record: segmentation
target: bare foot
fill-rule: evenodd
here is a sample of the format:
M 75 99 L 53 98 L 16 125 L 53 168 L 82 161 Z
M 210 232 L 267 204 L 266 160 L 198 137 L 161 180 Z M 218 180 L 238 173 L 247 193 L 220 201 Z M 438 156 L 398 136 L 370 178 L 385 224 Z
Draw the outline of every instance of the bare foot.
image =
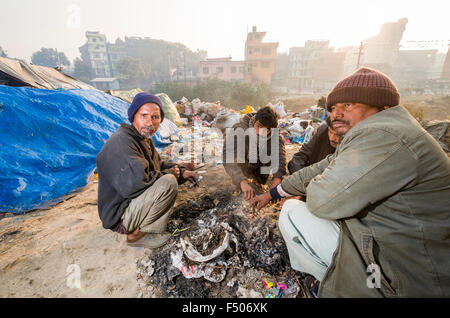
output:
M 132 233 L 127 235 L 127 242 L 129 243 L 133 243 L 139 240 L 147 234 L 143 232 L 138 231 L 140 230 L 138 229 L 137 229 Z

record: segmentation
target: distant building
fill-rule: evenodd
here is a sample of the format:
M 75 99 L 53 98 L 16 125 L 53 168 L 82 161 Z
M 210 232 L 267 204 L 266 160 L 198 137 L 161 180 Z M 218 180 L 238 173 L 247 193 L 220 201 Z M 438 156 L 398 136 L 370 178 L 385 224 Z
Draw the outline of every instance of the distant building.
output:
M 325 54 L 328 50 L 328 45 L 329 41 L 307 41 L 304 47 L 292 47 L 289 51 L 289 87 L 292 89 L 302 91 L 312 91 L 314 85 L 312 75 L 312 65 L 317 58 Z
M 106 78 L 116 76 L 117 63 L 126 55 L 123 41 L 118 39 L 115 44 L 108 43 L 105 35 L 98 32 L 87 31 L 86 33 L 87 42 L 79 48 L 83 60 L 89 61 L 95 77 Z
M 364 41 L 364 45 L 363 54 L 361 60 L 361 64 L 365 66 L 374 68 L 391 76 L 394 64 L 396 62 L 399 51 L 400 43 L 401 40 L 408 21 L 405 17 L 396 22 L 383 24 L 378 35 L 371 37 Z
M 315 91 L 323 92 L 331 90 L 336 83 L 343 77 L 344 69 L 344 64 L 346 56 L 346 52 L 335 52 L 331 48 L 330 51 L 326 52 L 320 57 L 315 60 L 312 64 L 311 70 L 312 72 L 312 77 L 314 81 L 313 87 Z
M 392 78 L 396 83 L 399 88 L 418 88 L 424 86 L 425 81 L 432 78 L 432 69 L 436 58 L 437 50 L 399 50 L 397 59 L 393 67 L 392 74 Z
M 97 32 L 86 31 L 87 42 L 81 47 L 79 49 L 82 55 L 83 60 L 89 61 L 95 77 L 112 77 L 113 75 L 110 64 L 108 54 L 106 36 Z
M 224 58 L 208 58 L 204 61 L 200 61 L 199 76 L 200 80 L 208 78 L 215 78 L 227 81 L 244 81 L 244 75 L 245 61 L 233 61 L 231 57 L 226 57 Z
M 339 48 L 335 51 L 340 52 L 344 52 L 345 54 L 344 64 L 342 77 L 345 77 L 351 74 L 357 70 L 358 66 L 358 57 L 360 53 L 359 51 L 359 47 L 357 46 L 348 46 L 346 47 Z
M 449 46 L 448 50 L 443 66 L 442 70 L 441 79 L 448 80 L 450 80 L 450 46 Z
M 275 71 L 275 65 L 277 58 L 277 49 L 279 45 L 278 42 L 265 43 L 263 40 L 267 32 L 257 32 L 256 26 L 253 26 L 252 31 L 247 34 L 247 38 L 245 44 L 245 65 L 244 76 L 245 82 L 251 83 L 252 82 L 262 82 L 271 85 L 273 75 Z
M 305 46 L 301 47 L 292 47 L 289 51 L 289 88 L 301 92 L 312 92 L 315 90 L 321 91 L 330 89 L 344 74 L 344 64 L 346 56 L 346 52 L 334 52 L 334 48 L 328 47 L 329 40 L 317 40 L 315 41 L 306 41 Z
M 446 57 L 446 53 L 437 53 L 433 64 L 430 71 L 429 78 L 435 79 L 439 79 L 441 78 Z
M 113 78 L 109 77 L 107 78 L 96 78 L 92 80 L 91 81 L 92 85 L 94 85 L 97 89 L 102 90 L 119 90 L 120 88 L 119 80 L 117 78 Z
M 272 86 L 278 89 L 285 91 L 287 90 L 288 83 L 289 67 L 289 55 L 286 53 L 278 53 L 277 58 L 275 65 L 275 71 L 273 77 Z
M 115 42 L 114 44 L 110 43 L 107 43 L 107 47 L 108 51 L 107 52 L 109 60 L 109 64 L 112 71 L 112 72 L 111 76 L 118 76 L 117 65 L 120 60 L 127 56 L 125 44 L 119 37 Z

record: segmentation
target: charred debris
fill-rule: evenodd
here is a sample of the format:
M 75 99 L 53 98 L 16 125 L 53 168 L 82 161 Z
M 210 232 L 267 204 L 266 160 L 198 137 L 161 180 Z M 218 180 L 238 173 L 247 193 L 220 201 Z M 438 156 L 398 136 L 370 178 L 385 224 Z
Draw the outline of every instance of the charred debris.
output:
M 143 257 L 137 260 L 137 278 L 140 290 L 140 297 L 209 298 L 232 298 L 236 297 L 253 298 L 264 298 L 297 297 L 300 291 L 298 276 L 290 267 L 288 253 L 282 237 L 278 229 L 277 223 L 279 208 L 275 206 L 267 206 L 257 213 L 249 209 L 243 198 L 224 191 L 205 195 L 195 200 L 189 200 L 176 207 L 172 213 L 167 229 L 174 235 L 167 245 L 153 251 L 147 250 Z

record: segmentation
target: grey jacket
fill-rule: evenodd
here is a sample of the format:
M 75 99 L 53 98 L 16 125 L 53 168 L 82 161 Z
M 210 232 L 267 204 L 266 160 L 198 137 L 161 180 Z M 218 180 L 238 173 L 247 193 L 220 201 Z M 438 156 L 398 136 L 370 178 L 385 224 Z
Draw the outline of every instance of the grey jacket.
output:
M 319 297 L 450 297 L 450 160 L 433 137 L 425 131 L 415 119 L 400 105 L 373 115 L 354 126 L 342 139 L 335 153 L 320 162 L 296 172 L 282 182 L 283 189 L 292 195 L 307 194 L 307 206 L 312 213 L 321 218 L 340 221 L 341 229 L 338 246 L 319 289 Z M 369 288 L 367 282 L 373 278 L 370 264 L 378 265 L 381 288 Z
M 264 166 L 268 167 L 271 166 L 272 162 L 262 163 L 258 155 L 258 159 L 256 163 L 250 163 L 249 157 L 250 151 L 250 143 L 247 135 L 245 138 L 245 146 L 244 144 L 245 159 L 245 163 L 236 163 L 238 145 L 237 147 L 238 138 L 234 138 L 234 152 L 233 154 L 235 162 L 227 162 L 227 153 L 232 151 L 227 148 L 227 139 L 228 141 L 227 133 L 224 134 L 223 153 L 223 165 L 227 173 L 231 178 L 234 185 L 239 186 L 240 182 L 248 178 L 253 178 L 261 184 L 265 184 L 269 176 L 268 174 L 260 174 L 260 168 Z M 273 171 L 273 178 L 281 178 L 287 174 L 286 157 L 285 143 L 283 138 L 280 134 L 272 136 L 273 132 L 267 139 L 266 147 L 268 156 L 271 156 L 272 142 L 272 138 L 278 138 L 279 144 L 278 142 L 279 147 L 278 152 L 273 155 L 278 157 L 279 166 L 277 171 Z M 255 113 L 243 115 L 240 121 L 233 126 L 233 129 L 242 128 L 244 131 L 249 128 L 253 128 L 251 121 Z

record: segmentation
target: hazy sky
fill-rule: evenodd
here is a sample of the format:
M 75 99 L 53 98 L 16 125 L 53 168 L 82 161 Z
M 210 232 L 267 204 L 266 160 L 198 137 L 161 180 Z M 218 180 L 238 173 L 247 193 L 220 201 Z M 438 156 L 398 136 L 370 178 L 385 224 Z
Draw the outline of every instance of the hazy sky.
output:
M 279 52 L 287 52 L 292 46 L 303 46 L 306 40 L 329 39 L 330 46 L 339 47 L 350 45 L 359 45 L 360 41 L 378 33 L 381 25 L 387 22 L 394 22 L 406 16 L 409 20 L 404 33 L 402 43 L 420 40 L 439 40 L 441 45 L 440 49 L 446 51 L 446 45 L 450 43 L 450 20 L 447 15 L 450 10 L 450 1 L 446 0 L 241 0 L 68 0 L 0 0 L 0 44 L 10 57 L 22 58 L 29 61 L 32 53 L 43 47 L 56 48 L 66 54 L 71 61 L 80 55 L 78 48 L 86 42 L 85 31 L 99 31 L 107 36 L 108 42 L 114 42 L 117 37 L 132 36 L 149 37 L 174 42 L 180 42 L 194 50 L 199 49 L 208 50 L 208 57 L 231 56 L 235 59 L 243 59 L 246 34 L 255 24 L 260 31 L 267 31 L 265 41 L 279 41 Z

